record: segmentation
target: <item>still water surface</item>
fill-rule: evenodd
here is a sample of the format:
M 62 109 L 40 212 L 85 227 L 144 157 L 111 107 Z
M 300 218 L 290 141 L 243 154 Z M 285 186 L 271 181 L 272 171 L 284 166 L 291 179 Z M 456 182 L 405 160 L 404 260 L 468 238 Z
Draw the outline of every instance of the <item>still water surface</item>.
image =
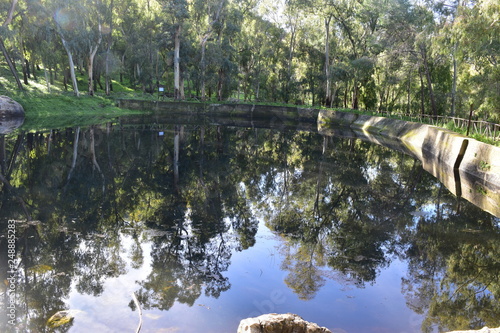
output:
M 270 312 L 295 313 L 335 332 L 416 332 L 500 326 L 500 225 L 499 219 L 452 195 L 441 183 L 423 170 L 420 162 L 404 154 L 359 140 L 325 136 L 312 131 L 199 124 L 162 123 L 155 119 L 119 119 L 114 124 L 54 129 L 38 133 L 21 132 L 1 137 L 2 173 L 11 185 L 1 187 L 1 281 L 8 280 L 8 220 L 17 220 L 15 281 L 16 301 L 16 324 L 21 332 L 49 332 L 48 319 L 59 310 L 71 310 L 73 320 L 53 329 L 57 332 L 134 332 L 142 319 L 141 332 L 235 332 L 241 319 Z M 7 291 L 8 281 L 2 287 L 0 331 L 10 332 Z

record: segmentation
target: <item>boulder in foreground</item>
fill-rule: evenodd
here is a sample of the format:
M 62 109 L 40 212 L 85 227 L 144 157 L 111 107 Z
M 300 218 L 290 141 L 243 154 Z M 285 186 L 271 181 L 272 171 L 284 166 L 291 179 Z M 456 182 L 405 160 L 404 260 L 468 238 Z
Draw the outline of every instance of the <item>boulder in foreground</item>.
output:
M 289 313 L 287 314 L 277 314 L 273 313 L 259 316 L 260 317 L 249 318 L 242 320 L 239 325 L 237 333 L 332 333 L 328 328 L 321 327 L 314 323 L 307 322 L 298 315 Z

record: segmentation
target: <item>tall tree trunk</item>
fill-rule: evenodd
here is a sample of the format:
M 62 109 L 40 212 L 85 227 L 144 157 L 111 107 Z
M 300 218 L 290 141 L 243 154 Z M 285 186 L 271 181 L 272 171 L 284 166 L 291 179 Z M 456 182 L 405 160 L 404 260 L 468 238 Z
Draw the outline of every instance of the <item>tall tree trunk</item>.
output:
M 179 95 L 181 100 L 184 100 L 185 98 L 184 80 L 184 79 L 182 75 L 180 77 L 180 86 Z
M 326 32 L 325 39 L 325 75 L 326 79 L 325 98 L 325 107 L 332 107 L 332 95 L 330 67 L 330 61 L 329 56 L 330 50 L 329 46 L 330 38 L 330 28 L 329 28 L 332 16 L 327 17 L 329 18 L 325 18 L 325 28 Z
M 181 24 L 178 24 L 175 31 L 174 38 L 174 99 L 178 100 L 181 98 L 180 93 L 180 40 L 181 28 Z
M 221 67 L 219 70 L 219 75 L 217 89 L 217 95 L 218 101 L 222 101 L 223 94 L 222 94 L 224 75 L 224 71 Z
M 292 81 L 292 64 L 293 60 L 295 43 L 296 35 L 296 28 L 294 25 L 291 29 L 291 33 L 289 49 L 288 63 L 287 70 L 287 74 L 285 86 L 285 103 L 288 103 L 290 100 L 290 93 L 291 87 L 290 85 Z
M 427 49 L 425 45 L 421 45 L 420 47 L 426 76 L 429 92 L 429 96 L 431 104 L 432 115 L 437 117 L 437 109 L 435 101 L 430 70 L 428 62 L 427 53 Z
M 74 93 L 78 98 L 80 95 L 76 78 L 75 69 L 75 65 L 73 59 L 72 53 L 67 42 L 62 35 L 61 33 L 60 36 L 62 43 L 67 53 L 69 61 L 69 68 L 73 86 L 74 92 Z
M 257 79 L 257 86 L 255 90 L 255 101 L 257 101 L 258 103 L 259 99 L 260 85 L 260 81 L 261 80 Z M 258 74 L 257 77 L 259 76 Z
M 407 99 L 407 113 L 410 114 L 411 112 L 411 73 L 411 69 L 408 76 L 408 82 Z
M 201 89 L 201 98 L 204 102 L 206 99 L 206 86 L 205 88 L 206 80 L 205 78 L 206 74 L 206 56 L 205 58 L 206 52 L 206 44 L 209 36 L 205 36 L 201 43 L 201 59 L 200 63 L 201 71 L 201 83 L 200 81 Z
M 10 57 L 6 48 L 2 37 L 0 35 L 0 47 L 7 63 L 11 72 L 15 79 L 18 86 L 19 90 L 24 91 L 24 88 L 19 77 L 14 65 Z M 18 0 L 12 0 L 11 6 L 8 13 L 7 17 L 3 24 L 4 29 L 5 28 L 11 23 Z
M 24 91 L 24 88 L 22 84 L 18 74 L 13 64 L 5 46 L 4 42 L 2 37 L 0 35 L 0 47 L 7 63 L 11 72 L 15 79 L 18 86 L 19 90 Z
M 100 45 L 102 40 L 101 28 L 101 24 L 99 23 L 98 27 L 99 35 L 98 40 L 95 46 L 93 48 L 90 44 L 89 48 L 88 69 L 88 93 L 90 96 L 94 96 L 94 88 L 93 79 L 94 81 L 93 72 L 93 65 L 95 57 L 95 56 Z
M 202 100 L 206 100 L 206 86 L 205 88 L 206 82 L 206 45 L 211 36 L 212 36 L 214 24 L 218 22 L 220 18 L 220 15 L 222 11 L 224 6 L 225 0 L 222 0 L 219 4 L 219 6 L 213 18 L 213 21 L 209 25 L 208 29 L 201 40 L 201 58 L 200 62 L 201 72 L 201 80 L 200 84 L 201 88 L 201 96 Z
M 110 69 L 109 71 L 110 52 L 112 43 L 113 21 L 113 14 L 114 2 L 115 1 L 111 0 L 110 5 L 110 18 L 109 22 L 110 26 L 110 30 L 108 34 L 108 42 L 106 51 L 105 68 L 105 93 L 108 97 L 110 94 L 111 88 Z
M 18 0 L 12 0 L 11 6 L 8 13 L 7 17 L 3 24 L 3 27 L 7 27 L 11 22 L 13 18 L 13 13 L 14 15 L 15 8 L 18 2 Z
M 121 68 L 125 68 L 125 54 L 124 52 L 121 58 Z M 120 70 L 120 83 L 123 83 L 123 74 L 124 74 L 122 70 Z
M 20 48 L 21 62 L 23 77 L 24 84 L 27 85 L 29 84 L 28 80 L 29 74 L 29 63 L 25 57 L 24 50 L 24 45 L 22 36 L 19 37 Z
M 355 81 L 353 85 L 353 92 L 351 108 L 357 110 L 359 106 L 359 86 L 357 82 Z
M 44 66 L 44 71 L 45 79 L 47 87 L 48 93 L 51 93 L 50 79 L 49 78 L 48 72 L 46 66 Z
M 454 117 L 456 113 L 457 83 L 457 66 L 456 51 L 458 47 L 458 43 L 455 43 L 453 47 L 452 57 L 453 67 L 453 80 L 451 96 L 451 116 Z
M 346 108 L 348 107 L 348 98 L 349 86 L 349 82 L 347 82 L 345 83 L 344 98 L 343 103 L 343 107 Z
M 88 64 L 88 95 L 93 96 L 94 96 L 94 92 L 93 75 L 93 67 L 94 57 L 91 52 L 89 55 Z
M 420 84 L 421 92 L 421 115 L 424 116 L 425 114 L 425 99 L 424 88 L 424 84 L 422 71 L 420 68 L 419 71 Z

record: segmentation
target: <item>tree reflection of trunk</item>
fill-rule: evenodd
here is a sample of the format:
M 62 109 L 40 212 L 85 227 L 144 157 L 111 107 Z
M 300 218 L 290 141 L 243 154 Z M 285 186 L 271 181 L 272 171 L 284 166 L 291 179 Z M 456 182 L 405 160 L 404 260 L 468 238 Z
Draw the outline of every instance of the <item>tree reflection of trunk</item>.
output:
M 92 157 L 92 162 L 95 168 L 97 169 L 101 176 L 103 181 L 102 191 L 105 192 L 105 178 L 103 173 L 99 165 L 96 157 L 95 148 L 95 140 L 94 127 L 90 127 L 90 149 Z
M 217 154 L 222 155 L 223 151 L 223 143 L 222 134 L 222 130 L 221 126 L 217 126 Z
M 28 221 L 32 221 L 32 218 L 27 205 L 25 201 L 22 197 L 17 195 L 15 190 L 12 186 L 9 181 L 20 147 L 24 136 L 23 134 L 19 134 L 18 136 L 8 163 L 7 165 L 6 157 L 5 136 L 6 135 L 2 135 L 0 141 L 0 157 L 1 163 L 0 182 L 4 184 L 5 189 L 12 194 L 12 195 L 19 203 Z
M 10 179 L 10 176 L 14 168 L 14 165 L 23 140 L 24 138 L 24 134 L 19 134 L 16 140 L 13 151 L 12 150 L 11 156 L 8 163 L 7 168 L 5 175 L 6 179 Z
M 316 186 L 316 196 L 314 206 L 314 210 L 313 214 L 316 218 L 320 218 L 320 212 L 319 207 L 321 183 L 323 171 L 324 163 L 324 157 L 328 144 L 326 135 L 323 139 L 322 154 L 321 159 L 318 164 L 318 174 Z
M 202 152 L 204 148 L 205 136 L 205 128 L 203 125 L 200 129 L 200 145 Z
M 3 176 L 7 170 L 7 163 L 5 151 L 5 134 L 1 134 L 3 135 L 0 135 L 0 172 L 1 172 Z
M 0 135 L 0 172 L 3 174 L 5 174 L 6 170 L 6 163 L 5 144 L 5 134 L 1 134 L 3 135 Z
M 117 181 L 115 168 L 113 162 L 112 154 L 111 149 L 111 139 L 110 137 L 112 124 L 108 122 L 106 125 L 106 139 L 107 147 L 108 163 L 109 169 L 111 173 L 111 186 L 112 194 L 111 192 L 112 199 L 111 199 L 115 217 L 116 222 L 124 220 L 120 215 L 117 202 L 118 195 L 117 194 L 117 190 L 116 183 Z
M 52 140 L 53 131 L 51 128 L 47 141 L 47 152 L 49 155 L 51 150 L 51 146 Z
M 179 171 L 178 166 L 179 160 L 180 140 L 180 133 L 179 126 L 175 125 L 174 138 L 174 159 L 173 163 L 174 173 L 174 187 L 177 193 L 179 191 L 178 187 L 179 175 Z
M 436 204 L 436 223 L 441 222 L 442 218 L 442 204 L 441 200 L 443 189 L 443 184 L 441 183 L 440 182 L 439 186 Z
M 203 170 L 204 162 L 203 164 L 204 159 L 205 139 L 205 128 L 203 125 L 200 129 L 200 137 L 199 142 L 200 146 L 199 151 L 199 180 L 202 181 L 203 179 Z
M 15 190 L 10 183 L 6 177 L 1 173 L 0 174 L 0 182 L 2 182 L 8 191 L 12 193 L 13 197 L 19 202 L 25 214 L 28 221 L 32 221 L 32 218 L 25 201 L 24 200 L 21 196 L 16 195 Z
M 73 153 L 71 167 L 68 173 L 67 179 L 66 180 L 66 184 L 63 186 L 64 190 L 65 190 L 69 183 L 76 165 L 77 157 L 78 153 L 79 137 L 80 131 L 80 127 L 77 127 L 76 131 L 75 132 L 75 136 L 73 146 Z

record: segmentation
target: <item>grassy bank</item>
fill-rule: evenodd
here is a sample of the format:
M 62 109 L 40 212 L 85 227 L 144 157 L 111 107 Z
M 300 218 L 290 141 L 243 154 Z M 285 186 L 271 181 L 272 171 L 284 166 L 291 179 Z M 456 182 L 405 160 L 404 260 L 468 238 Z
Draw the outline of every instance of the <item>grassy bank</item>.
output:
M 19 102 L 25 110 L 26 118 L 20 130 L 29 131 L 40 131 L 48 129 L 90 125 L 103 123 L 115 120 L 119 116 L 145 113 L 141 111 L 124 110 L 116 106 L 116 100 L 120 98 L 130 99 L 153 100 L 159 99 L 157 93 L 149 94 L 130 88 L 129 82 L 112 81 L 113 89 L 111 96 L 105 96 L 102 90 L 97 90 L 94 97 L 86 95 L 87 83 L 87 77 L 81 73 L 76 74 L 81 96 L 76 98 L 72 92 L 70 85 L 67 92 L 59 75 L 51 84 L 47 84 L 43 70 L 37 71 L 37 76 L 28 80 L 29 84 L 24 86 L 26 92 L 19 92 L 11 77 L 10 73 L 4 66 L 0 66 L 0 95 L 8 96 Z M 470 133 L 471 138 L 494 145 L 500 146 L 500 142 L 479 133 Z M 365 110 L 337 109 L 343 111 L 375 116 L 382 116 L 378 113 Z M 450 123 L 438 125 L 465 135 L 465 130 Z M 257 103 L 248 101 L 248 104 L 283 106 L 297 106 L 288 104 L 263 102 Z M 416 119 L 408 119 L 395 115 L 382 115 L 386 117 L 412 121 Z M 224 103 L 245 103 L 235 99 Z M 215 100 L 207 102 L 221 103 Z M 198 100 L 187 100 L 192 103 Z M 302 105 L 306 108 L 311 107 Z
M 115 119 L 120 116 L 131 114 L 139 114 L 142 112 L 122 109 L 115 106 L 115 100 L 102 97 L 97 97 L 83 96 L 79 97 L 59 95 L 20 94 L 12 97 L 22 105 L 25 110 L 26 116 L 23 124 L 20 130 L 31 131 L 39 131 L 47 129 L 59 128 L 75 126 L 82 126 L 107 122 Z
M 119 116 L 131 114 L 139 114 L 144 112 L 121 109 L 117 107 L 115 100 L 122 97 L 137 98 L 143 95 L 116 81 L 112 81 L 114 90 L 111 97 L 106 97 L 100 89 L 94 97 L 86 95 L 87 76 L 77 72 L 77 80 L 81 96 L 76 98 L 70 85 L 65 89 L 61 75 L 55 77 L 51 84 L 47 84 L 43 70 L 37 70 L 36 77 L 32 75 L 28 80 L 29 85 L 23 85 L 25 91 L 20 93 L 10 72 L 6 66 L 0 66 L 0 95 L 6 95 L 20 103 L 24 108 L 26 117 L 21 129 L 25 131 L 40 131 L 48 129 L 96 124 L 114 120 Z M 153 98 L 149 95 L 141 98 Z M 21 78 L 23 73 L 18 73 Z

